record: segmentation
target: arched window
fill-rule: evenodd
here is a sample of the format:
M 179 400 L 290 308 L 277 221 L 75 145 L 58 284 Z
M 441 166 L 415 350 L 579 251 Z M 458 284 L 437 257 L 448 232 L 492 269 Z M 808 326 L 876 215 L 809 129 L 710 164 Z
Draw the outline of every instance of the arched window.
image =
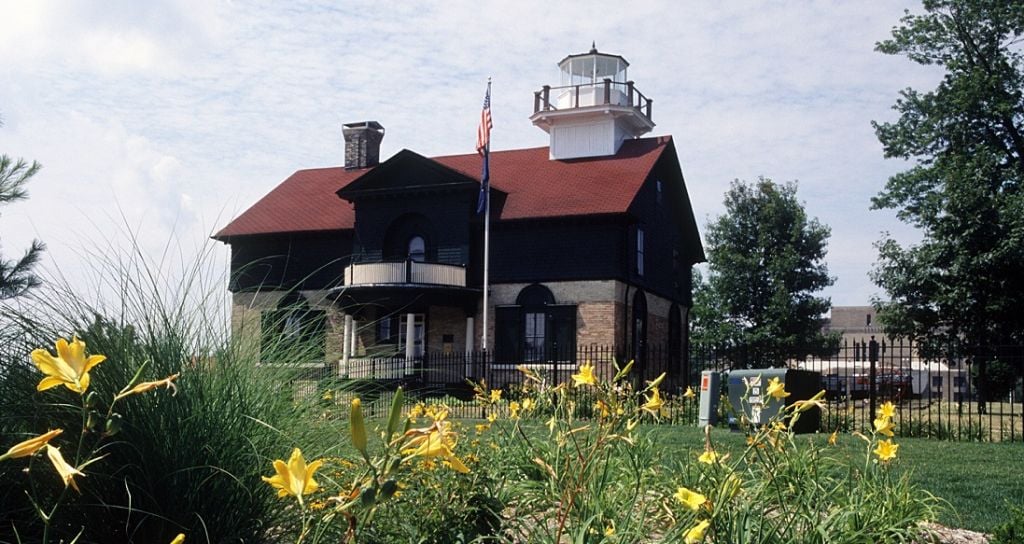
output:
M 539 284 L 533 284 L 523 289 L 517 298 L 517 304 L 522 307 L 523 321 L 523 348 L 524 360 L 528 362 L 541 361 L 546 359 L 546 349 L 548 342 L 547 306 L 554 304 L 555 300 L 549 289 Z
M 264 311 L 262 317 L 261 358 L 262 362 L 279 362 L 279 360 L 292 360 L 301 359 L 307 362 L 322 362 L 325 353 L 326 325 L 325 312 L 311 308 L 305 298 L 296 292 L 291 292 L 282 299 L 275 309 Z
M 678 304 L 673 303 L 669 309 L 668 324 L 668 339 L 669 361 L 672 369 L 678 371 L 683 358 L 683 342 L 682 317 L 680 308 Z
M 424 238 L 418 235 L 413 235 L 408 242 L 408 251 L 407 258 L 412 261 L 421 262 L 426 261 L 426 246 Z
M 382 250 L 384 259 L 394 261 L 399 260 L 430 261 L 436 258 L 437 247 L 433 247 L 437 240 L 432 222 L 423 215 L 415 213 L 409 213 L 400 216 L 390 224 L 384 234 Z
M 637 368 L 642 372 L 646 361 L 647 333 L 647 305 L 646 298 L 642 290 L 638 290 L 633 298 L 632 319 L 633 323 L 631 341 L 632 348 L 631 352 Z
M 575 357 L 576 325 L 576 305 L 556 305 L 556 300 L 548 288 L 539 284 L 533 284 L 523 288 L 517 297 L 515 305 L 499 306 L 496 310 L 496 328 L 495 345 L 498 358 L 504 363 L 573 361 Z

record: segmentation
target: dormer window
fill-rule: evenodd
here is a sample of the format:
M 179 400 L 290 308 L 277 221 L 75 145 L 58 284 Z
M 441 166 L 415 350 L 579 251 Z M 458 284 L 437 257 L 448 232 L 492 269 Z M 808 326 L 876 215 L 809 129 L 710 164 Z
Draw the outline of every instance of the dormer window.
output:
M 408 260 L 419 262 L 424 262 L 426 259 L 426 251 L 424 238 L 420 236 L 413 236 L 408 243 L 408 252 L 407 256 Z

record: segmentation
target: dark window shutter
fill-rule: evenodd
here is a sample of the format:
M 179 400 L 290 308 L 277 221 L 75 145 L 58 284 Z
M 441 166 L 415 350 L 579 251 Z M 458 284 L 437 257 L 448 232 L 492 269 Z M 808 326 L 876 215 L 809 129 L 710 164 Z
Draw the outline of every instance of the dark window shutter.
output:
M 573 305 L 559 305 L 549 307 L 549 322 L 551 328 L 548 335 L 549 343 L 548 349 L 549 355 L 549 360 L 560 361 L 571 361 L 575 360 L 576 342 L 576 315 L 577 307 Z

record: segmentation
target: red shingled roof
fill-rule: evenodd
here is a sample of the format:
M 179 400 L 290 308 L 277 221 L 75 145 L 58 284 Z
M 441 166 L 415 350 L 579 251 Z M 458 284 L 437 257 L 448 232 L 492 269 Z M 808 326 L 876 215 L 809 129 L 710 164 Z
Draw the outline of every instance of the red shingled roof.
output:
M 616 156 L 550 161 L 547 147 L 491 152 L 490 167 L 492 186 L 508 194 L 500 219 L 514 219 L 618 213 L 625 212 L 656 162 L 671 141 L 670 136 L 625 141 Z M 216 240 L 245 235 L 341 230 L 353 228 L 355 216 L 352 204 L 339 198 L 335 193 L 370 170 L 353 170 L 334 167 L 297 171 L 215 235 Z M 438 163 L 479 180 L 482 159 L 476 153 L 432 158 Z

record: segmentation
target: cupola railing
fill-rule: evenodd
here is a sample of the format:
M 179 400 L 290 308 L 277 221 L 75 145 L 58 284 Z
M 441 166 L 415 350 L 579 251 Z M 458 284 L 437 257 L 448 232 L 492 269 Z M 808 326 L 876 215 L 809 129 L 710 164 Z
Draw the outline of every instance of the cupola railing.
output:
M 651 122 L 652 106 L 653 100 L 642 94 L 635 86 L 634 81 L 616 82 L 606 78 L 601 82 L 552 87 L 548 85 L 543 86 L 541 90 L 535 92 L 534 107 L 534 112 L 571 109 L 604 105 L 608 105 L 632 107 L 645 117 Z M 552 103 L 552 91 L 554 91 L 555 101 Z

